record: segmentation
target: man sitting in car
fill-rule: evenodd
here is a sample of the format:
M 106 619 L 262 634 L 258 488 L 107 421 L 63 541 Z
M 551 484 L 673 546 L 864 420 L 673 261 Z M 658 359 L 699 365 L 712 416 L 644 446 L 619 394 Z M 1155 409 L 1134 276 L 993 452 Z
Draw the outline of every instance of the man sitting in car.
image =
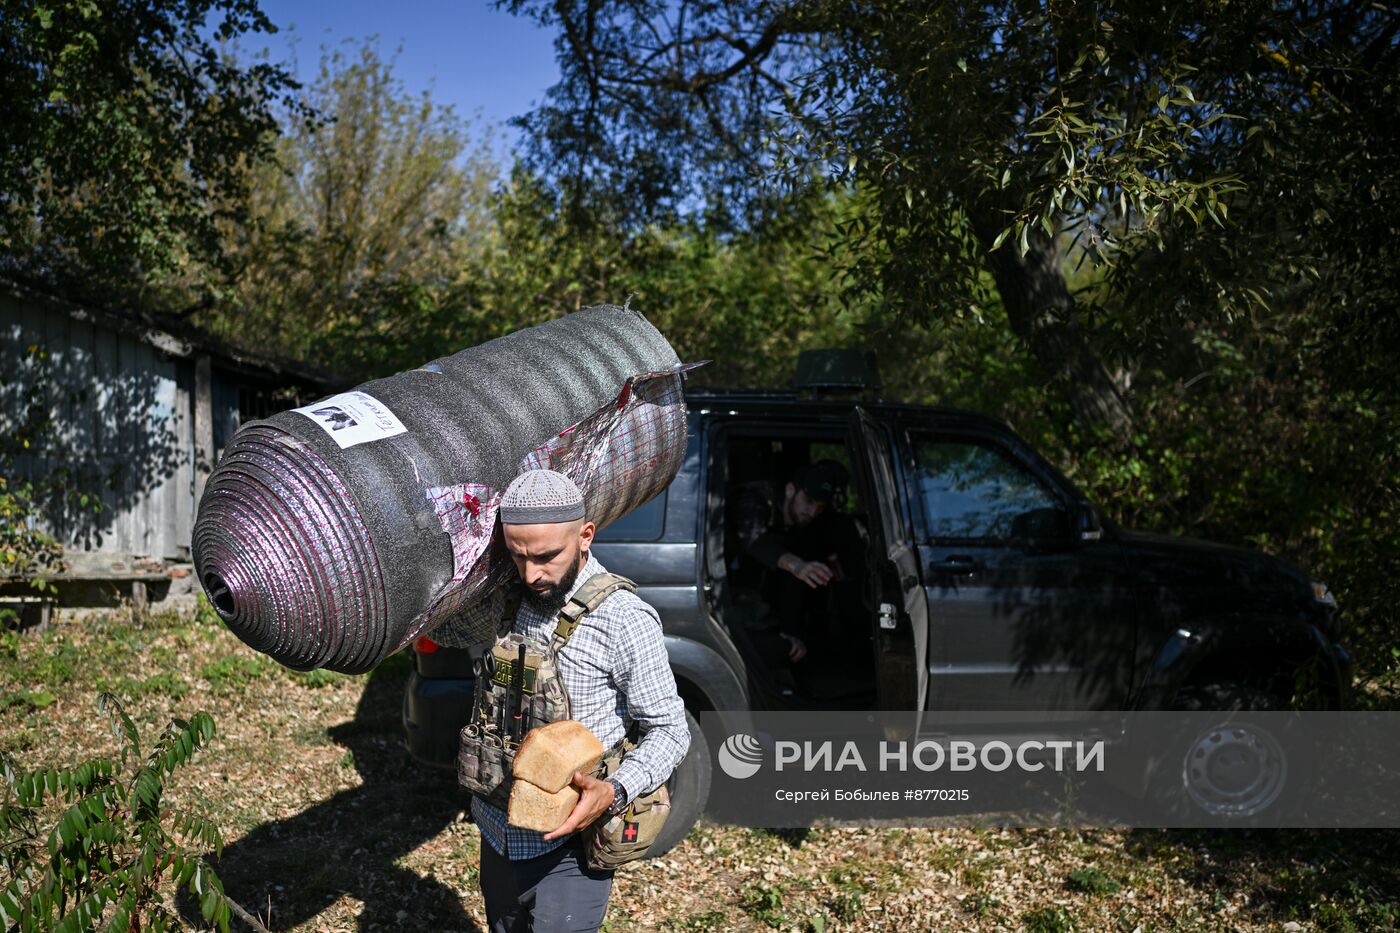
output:
M 768 625 L 757 640 L 770 665 L 791 664 L 800 682 L 824 681 L 827 669 L 840 660 L 850 660 L 852 650 L 868 653 L 860 605 L 861 584 L 865 573 L 865 539 L 853 518 L 838 508 L 845 501 L 849 475 L 843 466 L 833 460 L 822 460 L 800 466 L 767 504 L 766 520 L 754 521 L 757 507 L 751 506 L 746 527 L 746 553 L 764 568 L 763 594 L 768 610 Z

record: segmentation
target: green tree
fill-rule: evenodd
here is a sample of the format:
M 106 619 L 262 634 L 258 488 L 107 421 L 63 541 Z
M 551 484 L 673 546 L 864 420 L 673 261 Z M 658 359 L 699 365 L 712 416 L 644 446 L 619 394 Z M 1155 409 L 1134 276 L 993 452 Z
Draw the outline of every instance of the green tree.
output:
M 712 359 L 713 363 L 690 377 L 697 384 L 780 388 L 788 384 L 799 349 L 864 342 L 870 306 L 857 303 L 838 309 L 833 299 L 840 292 L 836 269 L 823 256 L 844 216 L 857 209 L 851 198 L 801 191 L 752 229 L 723 235 L 707 224 L 684 218 L 638 225 L 596 203 L 586 210 L 540 178 L 518 168 L 495 199 L 496 232 L 477 283 L 474 336 L 478 341 L 598 302 L 621 302 L 627 298 L 663 332 L 685 360 Z
M 244 34 L 275 31 L 253 0 L 14 0 L 0 11 L 0 232 L 0 272 L 62 288 L 83 300 L 160 303 L 217 287 L 224 271 L 219 224 L 243 222 L 244 167 L 266 155 L 279 126 L 272 107 L 295 86 L 284 70 L 266 63 L 243 67 L 221 55 L 218 45 Z M 196 265 L 210 274 L 191 282 L 186 275 Z
M 895 391 L 912 401 L 947 400 L 1003 415 L 1125 522 L 1259 546 L 1299 561 L 1337 589 L 1366 670 L 1378 676 L 1395 667 L 1396 579 L 1381 564 L 1400 547 L 1400 375 L 1400 316 L 1395 315 L 1400 235 L 1400 20 L 1393 5 L 1353 0 L 1148 4 L 1130 0 L 969 3 L 727 0 L 659 6 L 635 0 L 512 0 L 501 5 L 555 27 L 563 80 L 523 123 L 536 146 L 528 160 L 577 204 L 630 205 L 633 226 L 697 215 L 720 230 L 755 230 L 817 171 L 832 188 L 852 192 L 863 208 L 841 216 L 830 247 L 832 308 L 859 309 L 860 335 L 892 353 Z
M 772 181 L 805 185 L 815 164 L 837 183 L 869 190 L 873 206 L 848 225 L 854 283 L 911 324 L 986 310 L 995 292 L 1013 332 L 1084 429 L 1131 434 L 1130 384 L 1141 355 L 1113 337 L 1148 323 L 1162 339 L 1178 339 L 1180 317 L 1216 320 L 1250 312 L 1297 283 L 1278 273 L 1291 265 L 1268 238 L 1284 219 L 1238 240 L 1243 208 L 1301 207 L 1299 192 L 1277 190 L 1284 177 L 1336 178 L 1363 157 L 1373 184 L 1390 167 L 1394 149 L 1365 131 L 1393 121 L 1396 12 L 1384 4 L 1335 2 L 1150 4 L 1129 0 L 972 4 L 901 0 L 868 3 L 740 0 L 661 7 L 638 0 L 539 2 L 509 0 L 501 5 L 558 27 L 562 81 L 524 124 L 540 145 L 535 163 L 558 166 L 562 182 L 580 193 L 602 187 L 653 213 L 678 212 L 697 200 L 742 220 L 771 199 Z M 1296 169 L 1273 158 L 1285 137 L 1330 123 Z M 1087 259 L 1108 266 L 1084 292 L 1070 288 L 1065 260 Z M 1394 193 L 1384 181 L 1378 195 L 1332 187 L 1375 217 Z M 1152 314 L 1104 323 L 1129 297 Z
M 414 365 L 440 353 L 444 327 L 450 329 L 465 269 L 484 253 L 492 226 L 487 203 L 497 175 L 489 134 L 475 135 L 473 125 L 425 95 L 409 94 L 370 41 L 356 52 L 325 51 L 316 77 L 302 92 L 276 145 L 275 158 L 250 171 L 247 210 L 251 223 L 227 226 L 225 244 L 229 259 L 241 270 L 229 298 L 200 319 L 236 340 L 256 333 L 260 346 L 294 358 L 313 360 L 352 375 L 377 372 L 381 365 Z M 326 117 L 315 125 L 296 120 L 296 114 L 309 109 Z

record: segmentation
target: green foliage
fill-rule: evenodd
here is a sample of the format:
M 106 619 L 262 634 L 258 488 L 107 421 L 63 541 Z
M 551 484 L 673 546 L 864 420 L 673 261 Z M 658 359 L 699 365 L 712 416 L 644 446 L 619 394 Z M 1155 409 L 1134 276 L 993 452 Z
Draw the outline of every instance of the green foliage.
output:
M 1122 886 L 1119 882 L 1112 878 L 1096 867 L 1089 867 L 1072 870 L 1067 878 L 1067 886 L 1073 890 L 1083 893 L 1099 896 L 1111 894 L 1118 892 Z
M 479 341 L 601 301 L 620 301 L 627 296 L 668 337 L 683 358 L 714 360 L 692 376 L 694 383 L 778 388 L 787 384 L 800 348 L 861 342 L 872 306 L 856 305 L 839 314 L 834 299 L 841 286 L 824 252 L 831 247 L 842 220 L 857 208 L 848 198 L 807 193 L 790 201 L 783 212 L 756 230 L 724 236 L 712 227 L 690 221 L 632 229 L 624 216 L 606 213 L 582 214 L 538 179 L 518 170 L 496 197 L 497 250 L 487 257 L 479 294 L 482 328 L 474 334 Z
M 1315 904 L 1311 917 L 1317 929 L 1326 933 L 1366 933 L 1370 931 L 1393 930 L 1400 929 L 1400 903 L 1375 899 L 1374 895 L 1363 888 L 1356 880 L 1352 878 L 1344 889 L 1330 898 L 1322 899 Z
M 1039 4 L 721 0 L 672 23 L 668 11 L 640 0 L 550 2 L 505 0 L 499 5 L 561 28 L 561 81 L 525 125 L 535 146 L 529 163 L 581 205 L 622 205 L 634 228 L 694 213 L 729 231 L 754 228 L 785 203 L 774 191 L 811 187 L 814 171 L 866 204 L 841 225 L 843 295 L 880 303 L 896 323 L 929 325 L 1002 313 L 1034 384 L 1046 385 L 1053 416 L 1112 455 L 1136 432 L 1144 372 L 1185 364 L 1193 330 L 1248 324 L 1244 340 L 1269 332 L 1255 316 L 1276 309 L 1312 328 L 1306 346 L 1324 347 L 1395 402 L 1396 217 L 1400 215 L 1395 113 L 1400 56 L 1391 4 L 1154 4 L 1131 0 Z
M 97 680 L 97 689 L 136 699 L 151 695 L 162 695 L 177 699 L 186 696 L 190 687 L 174 671 L 164 671 L 141 679 L 125 676 L 116 679 L 100 676 Z
M 837 894 L 831 899 L 830 904 L 833 916 L 844 922 L 852 922 L 862 915 L 862 893 L 858 890 L 846 890 Z
M 994 895 L 983 893 L 975 893 L 967 896 L 963 901 L 962 905 L 964 910 L 980 918 L 991 918 L 1001 913 L 1005 903 Z
M 7 705 L 47 706 L 52 700 L 52 692 L 75 679 L 84 659 L 82 653 L 74 646 L 57 639 L 49 633 L 44 633 L 38 640 L 28 640 L 27 650 L 21 652 L 18 638 L 0 658 L 0 672 L 6 685 L 27 685 L 33 689 L 16 693 L 18 700 L 6 700 Z M 38 703 L 34 698 L 47 696 L 51 699 Z
M 1022 916 L 1023 927 L 1026 933 L 1075 933 L 1079 928 L 1073 917 L 1063 908 L 1056 906 L 1045 906 L 1025 912 Z
M 54 572 L 61 566 L 62 548 L 52 537 L 38 527 L 39 514 L 33 483 L 0 475 L 0 572 L 7 576 L 31 577 L 41 591 L 46 587 L 42 574 Z
M 197 626 L 208 628 L 220 628 L 225 624 L 206 596 L 201 590 L 196 597 L 196 605 L 194 621 Z
M 201 675 L 215 691 L 226 692 L 239 690 L 271 671 L 275 664 L 259 655 L 245 655 L 239 654 L 228 656 L 204 665 L 201 671 Z
M 686 357 L 717 360 L 696 377 L 702 381 L 781 386 L 801 346 L 850 342 L 861 331 L 864 305 L 837 315 L 832 299 L 840 290 L 827 250 L 838 227 L 858 208 L 850 199 L 809 191 L 795 198 L 760 228 L 732 236 L 693 221 L 638 227 L 624 208 L 584 211 L 520 166 L 502 182 L 488 154 L 489 139 L 446 109 L 407 94 L 388 63 L 368 47 L 355 55 L 328 53 L 302 101 L 329 117 L 323 126 L 289 125 L 278 147 L 280 165 L 261 168 L 250 180 L 255 225 L 230 229 L 227 249 L 240 256 L 245 270 L 232 299 L 198 315 L 198 320 L 236 341 L 256 332 L 260 346 L 354 375 L 385 375 L 590 304 L 627 298 L 659 325 Z M 751 352 L 738 356 L 728 350 L 741 343 Z
M 17 368 L 0 375 L 0 461 L 0 575 L 30 579 L 32 587 L 41 592 L 51 588 L 45 577 L 62 569 L 62 546 L 39 526 L 44 503 L 69 484 L 70 470 L 60 467 L 39 483 L 24 478 L 19 465 L 23 458 L 36 455 L 55 426 L 48 401 L 53 380 L 48 351 L 37 345 L 27 347 Z M 79 508 L 99 507 L 85 495 L 74 494 Z
M 638 0 L 549 2 L 500 0 L 499 6 L 561 28 L 561 80 L 542 107 L 523 121 L 535 145 L 531 163 L 568 190 L 629 205 L 640 223 L 694 210 L 747 224 L 773 206 L 773 181 L 808 186 L 814 166 L 836 184 L 867 189 L 874 205 L 848 232 L 869 245 L 855 271 L 913 318 L 933 319 L 985 302 L 987 261 L 1005 242 L 1021 254 L 1055 252 L 1054 237 L 1063 232 L 1075 257 L 1110 262 L 1151 249 L 1182 257 L 1168 242 L 1188 237 L 1247 260 L 1230 242 L 1249 228 L 1226 229 L 1238 209 L 1254 201 L 1277 204 L 1305 191 L 1269 192 L 1278 181 L 1300 182 L 1284 153 L 1306 158 L 1334 180 L 1339 160 L 1355 165 L 1355 147 L 1377 161 L 1366 170 L 1370 201 L 1393 198 L 1387 134 L 1373 119 L 1394 109 L 1396 49 L 1388 4 L 1154 4 L 1131 0 L 1055 4 L 894 2 L 790 4 L 729 0 L 697 8 L 673 25 L 664 10 Z M 1242 287 L 1224 298 L 1243 307 L 1252 299 Z M 991 261 L 1000 286 L 1011 258 Z M 1293 147 L 1306 137 L 1312 153 Z
M 56 702 L 58 689 L 73 680 L 77 674 L 82 657 L 76 648 L 55 638 L 52 632 L 46 632 L 37 638 L 22 637 L 15 632 L 5 632 L 0 640 L 0 688 L 0 710 L 8 710 L 22 715 L 42 711 Z
M 107 930 L 168 929 L 178 920 L 165 906 L 165 898 L 177 888 L 185 888 L 198 900 L 203 918 L 227 933 L 231 911 L 219 879 L 203 858 L 204 851 L 222 852 L 222 838 L 217 826 L 197 814 L 173 810 L 163 803 L 167 785 L 177 770 L 214 737 L 215 725 L 207 713 L 197 713 L 188 721 L 172 720 L 144 755 L 139 730 L 114 696 L 104 693 L 97 700 L 121 746 L 117 755 L 93 758 L 70 768 L 21 769 L 8 755 L 0 754 L 0 865 L 9 881 L 0 893 L 0 924 L 22 931 L 82 931 L 95 929 L 102 920 Z
M 0 147 L 0 190 L 6 193 L 0 212 L 0 269 L 36 279 L 54 281 L 79 295 L 138 298 L 178 285 L 202 260 L 211 269 L 224 269 L 218 225 L 247 219 L 239 200 L 245 184 L 244 166 L 265 156 L 278 128 L 270 107 L 293 86 L 285 71 L 266 63 L 242 68 L 222 55 L 218 45 L 247 33 L 275 31 L 252 0 L 18 0 L 0 18 L 0 47 L 7 65 L 0 110 L 5 144 Z
M 225 226 L 224 251 L 241 271 L 228 299 L 197 318 L 216 331 L 234 338 L 256 331 L 260 347 L 346 373 L 385 372 L 384 366 L 414 366 L 441 353 L 444 338 L 451 331 L 463 297 L 473 289 L 474 260 L 486 249 L 491 223 L 486 203 L 496 175 L 488 135 L 475 139 L 472 124 L 424 95 L 409 94 L 371 43 L 354 52 L 323 51 L 318 75 L 299 95 L 275 147 L 274 158 L 248 170 L 245 208 L 250 222 Z M 303 109 L 325 113 L 329 120 L 312 124 L 295 118 Z
M 666 927 L 671 930 L 686 931 L 720 931 L 726 929 L 728 922 L 724 912 L 720 910 L 711 910 L 691 914 L 679 919 L 669 918 L 666 922 Z
M 11 693 L 0 695 L 0 707 L 14 707 L 24 711 L 40 710 L 53 704 L 57 699 L 55 695 L 47 691 L 39 691 L 21 690 Z
M 836 919 L 844 923 L 852 923 L 862 915 L 865 890 L 859 879 L 845 872 L 833 871 L 828 879 L 830 892 L 826 900 L 826 905 Z
M 745 886 L 740 894 L 740 903 L 743 910 L 748 913 L 758 922 L 770 927 L 782 927 L 787 921 L 786 915 L 782 910 L 784 899 L 781 889 L 766 882 L 755 882 Z
M 291 671 L 290 673 L 294 681 L 303 685 L 317 689 L 337 685 L 351 679 L 346 675 L 320 668 L 305 672 Z

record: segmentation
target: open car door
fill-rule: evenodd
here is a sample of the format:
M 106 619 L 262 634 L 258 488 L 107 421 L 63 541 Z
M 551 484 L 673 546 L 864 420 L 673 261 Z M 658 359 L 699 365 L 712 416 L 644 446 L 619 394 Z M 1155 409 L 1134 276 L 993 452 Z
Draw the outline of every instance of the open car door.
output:
M 911 735 L 917 733 L 927 698 L 929 670 L 928 661 L 929 616 L 927 602 L 919 571 L 918 555 L 904 513 L 904 507 L 895 474 L 890 433 L 859 405 L 851 414 L 850 432 L 860 450 L 855 460 L 866 492 L 871 498 L 868 504 L 872 539 L 871 582 L 878 613 L 875 632 L 878 701 L 882 710 L 912 712 Z

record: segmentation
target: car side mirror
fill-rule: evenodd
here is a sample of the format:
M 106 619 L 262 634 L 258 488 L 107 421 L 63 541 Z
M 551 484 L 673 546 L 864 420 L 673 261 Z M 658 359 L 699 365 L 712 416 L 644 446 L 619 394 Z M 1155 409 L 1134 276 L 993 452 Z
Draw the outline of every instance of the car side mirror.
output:
M 1076 539 L 1084 542 L 1101 540 L 1103 533 L 1102 523 L 1096 509 L 1089 502 L 1081 501 L 1073 504 L 1072 523 Z

